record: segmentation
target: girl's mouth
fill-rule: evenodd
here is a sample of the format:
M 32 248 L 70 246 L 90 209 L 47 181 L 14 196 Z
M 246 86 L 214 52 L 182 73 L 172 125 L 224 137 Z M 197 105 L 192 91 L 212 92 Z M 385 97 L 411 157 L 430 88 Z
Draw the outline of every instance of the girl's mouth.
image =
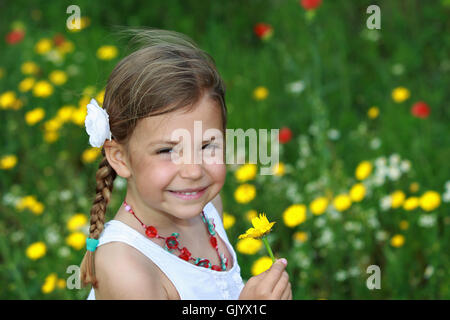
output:
M 206 187 L 202 189 L 197 191 L 191 192 L 186 192 L 168 191 L 176 197 L 180 199 L 187 200 L 191 200 L 200 198 L 205 192 L 208 187 Z

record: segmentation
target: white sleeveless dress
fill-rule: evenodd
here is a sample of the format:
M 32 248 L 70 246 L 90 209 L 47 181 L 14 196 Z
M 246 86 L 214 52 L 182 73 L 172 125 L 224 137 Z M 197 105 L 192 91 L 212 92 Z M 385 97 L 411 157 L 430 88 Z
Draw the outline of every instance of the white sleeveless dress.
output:
M 174 254 L 167 251 L 137 231 L 121 221 L 115 220 L 111 220 L 105 223 L 104 229 L 99 238 L 98 246 L 114 241 L 123 242 L 137 249 L 161 269 L 177 290 L 181 299 L 200 300 L 217 300 L 228 299 L 237 300 L 244 285 L 240 272 L 236 254 L 228 239 L 219 214 L 212 203 L 210 201 L 204 208 L 204 212 L 207 218 L 213 218 L 217 233 L 227 246 L 233 260 L 232 267 L 229 271 L 216 271 L 195 265 L 180 258 Z M 86 300 L 95 300 L 95 292 L 93 287 Z

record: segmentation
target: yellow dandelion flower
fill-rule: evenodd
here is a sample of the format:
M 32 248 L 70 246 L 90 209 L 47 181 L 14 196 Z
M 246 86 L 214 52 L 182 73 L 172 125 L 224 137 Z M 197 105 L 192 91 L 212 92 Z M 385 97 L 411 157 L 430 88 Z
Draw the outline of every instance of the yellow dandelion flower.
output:
M 44 283 L 41 288 L 41 291 L 45 294 L 47 294 L 51 292 L 55 289 L 57 282 L 58 279 L 56 273 L 52 273 L 46 277 Z
M 61 85 L 67 82 L 67 75 L 64 71 L 58 70 L 53 70 L 49 75 L 49 79 L 53 84 L 57 85 Z
M 285 225 L 292 228 L 302 223 L 306 220 L 306 206 L 302 204 L 294 204 L 290 206 L 283 212 L 283 220 Z
M 248 163 L 250 164 L 245 164 L 241 166 L 236 170 L 234 174 L 236 179 L 241 183 L 254 179 L 257 173 L 257 166 L 254 164 L 252 164 Z
M 78 213 L 76 214 L 75 214 L 68 220 L 67 225 L 68 230 L 72 232 L 79 230 L 80 228 L 84 226 L 88 223 L 88 219 L 86 215 L 82 213 Z
M 269 233 L 276 222 L 269 222 L 265 214 L 263 213 L 257 217 L 253 218 L 252 221 L 253 228 L 249 228 L 246 232 L 245 234 L 241 234 L 238 239 L 242 239 L 250 237 L 253 238 L 259 238 L 263 237 Z
M 409 227 L 409 222 L 405 220 L 401 220 L 403 221 L 400 221 L 399 226 L 401 230 L 407 230 Z
M 237 241 L 236 247 L 237 251 L 243 254 L 250 255 L 252 255 L 258 252 L 261 248 L 263 244 L 262 240 L 251 238 L 245 238 Z
M 91 163 L 95 161 L 99 156 L 101 153 L 101 148 L 98 148 L 92 147 L 87 149 L 82 153 L 82 154 L 81 158 L 84 163 Z
M 33 206 L 38 202 L 35 196 L 31 195 L 23 197 L 17 202 L 16 207 L 16 209 L 20 211 L 22 211 L 27 208 L 31 208 Z
M 34 75 L 38 73 L 39 72 L 39 68 L 37 64 L 31 61 L 25 61 L 21 66 L 21 72 L 26 75 Z
M 411 211 L 417 208 L 420 204 L 420 199 L 417 197 L 410 197 L 406 199 L 403 204 L 403 209 L 407 211 Z
M 336 196 L 333 201 L 333 204 L 336 210 L 341 212 L 346 210 L 351 207 L 352 201 L 349 195 L 345 194 L 341 194 L 337 196 Z
M 253 97 L 254 99 L 259 101 L 264 100 L 266 99 L 269 93 L 268 89 L 266 87 L 262 86 L 258 86 L 258 87 L 254 89 L 253 93 Z
M 399 103 L 403 102 L 409 98 L 410 96 L 410 92 L 407 88 L 403 87 L 396 87 L 392 92 L 392 100 L 393 98 L 394 102 Z
M 391 238 L 390 242 L 393 247 L 399 247 L 403 246 L 405 241 L 405 237 L 404 236 L 400 234 L 396 234 Z
M 17 156 L 13 155 L 6 155 L 0 158 L 0 169 L 5 170 L 9 170 L 15 167 L 18 161 Z
M 395 209 L 398 208 L 403 205 L 403 204 L 405 200 L 406 196 L 404 192 L 400 190 L 397 190 L 391 194 L 391 207 Z
M 80 31 L 88 27 L 89 26 L 91 21 L 89 17 L 85 16 L 84 16 L 80 18 L 80 23 L 79 28 L 76 28 L 68 29 L 69 32 L 71 32 L 75 33 Z
M 252 265 L 251 270 L 251 274 L 254 276 L 258 275 L 264 272 L 270 268 L 272 266 L 273 262 L 271 258 L 267 256 L 265 256 L 256 260 Z
M 58 117 L 51 119 L 46 121 L 44 124 L 44 130 L 49 131 L 56 131 L 60 129 L 62 127 L 63 123 Z
M 20 82 L 18 87 L 20 92 L 26 92 L 30 91 L 33 87 L 35 83 L 35 79 L 32 77 L 27 77 Z
M 76 110 L 76 107 L 71 105 L 65 105 L 59 109 L 56 116 L 60 121 L 64 123 L 70 121 L 72 117 L 73 112 Z
M 355 173 L 356 178 L 359 180 L 363 180 L 367 178 L 368 178 L 371 173 L 373 168 L 372 164 L 368 161 L 362 161 L 357 167 Z
M 27 257 L 32 260 L 36 260 L 42 258 L 46 253 L 47 248 L 46 247 L 45 243 L 41 241 L 33 243 L 31 245 L 27 247 L 26 252 L 25 252 Z
M 420 198 L 420 206 L 423 210 L 427 211 L 431 211 L 437 208 L 441 203 L 441 198 L 439 193 L 434 191 L 426 191 Z
M 420 187 L 419 183 L 415 182 L 414 182 L 410 184 L 409 189 L 411 193 L 414 193 L 418 192 L 418 191 Z
M 280 162 L 276 164 L 272 167 L 272 173 L 276 176 L 283 176 L 285 173 L 285 167 L 284 163 Z
M 52 143 L 58 140 L 59 136 L 59 133 L 56 131 L 46 131 L 44 134 L 44 140 L 48 143 Z
M 32 214 L 38 215 L 42 214 L 44 210 L 44 205 L 40 202 L 35 202 L 28 208 L 34 213 Z
M 35 125 L 35 124 L 43 119 L 45 115 L 45 112 L 43 108 L 36 108 L 30 111 L 25 114 L 25 120 L 28 125 Z
M 243 204 L 247 203 L 251 201 L 255 198 L 256 194 L 256 189 L 254 185 L 248 184 L 242 184 L 235 190 L 234 195 L 235 200 L 239 203 Z
M 74 46 L 73 42 L 67 40 L 62 43 L 62 44 L 57 47 L 57 49 L 59 53 L 64 55 L 65 54 L 73 52 L 75 47 Z
M 97 95 L 96 98 L 95 98 L 100 105 L 102 105 L 104 100 L 105 90 L 100 91 Z
M 368 111 L 368 113 L 367 114 L 370 119 L 374 119 L 378 117 L 379 113 L 379 108 L 375 106 L 372 106 Z
M 236 218 L 232 215 L 226 212 L 223 212 L 223 225 L 226 230 L 230 228 L 235 224 Z
M 0 95 L 0 108 L 2 109 L 6 109 L 11 108 L 14 104 L 17 98 L 15 92 L 11 91 L 6 91 Z
M 85 248 L 86 244 L 86 236 L 84 233 L 80 232 L 72 232 L 66 239 L 66 244 L 72 247 L 77 250 L 81 250 L 81 249 Z
M 66 288 L 66 280 L 62 279 L 58 279 L 57 283 L 57 287 L 60 289 L 62 289 Z
M 315 215 L 320 215 L 324 213 L 328 207 L 329 201 L 326 197 L 318 197 L 311 202 L 309 207 L 311 212 Z
M 365 196 L 366 192 L 366 189 L 363 183 L 358 183 L 354 185 L 353 185 L 350 190 L 350 197 L 353 202 L 359 202 L 363 200 Z
M 293 238 L 295 241 L 303 243 L 307 241 L 308 237 L 308 234 L 305 232 L 298 231 L 293 234 Z
M 258 214 L 256 210 L 252 209 L 248 211 L 245 214 L 246 219 L 251 222 L 253 218 L 257 217 Z
M 115 58 L 118 54 L 118 50 L 117 47 L 110 45 L 104 45 L 106 46 L 101 46 L 97 51 L 97 57 L 102 60 L 111 60 Z
M 33 90 L 33 94 L 35 97 L 46 98 L 53 94 L 53 87 L 48 81 L 44 80 L 40 80 L 34 85 Z
M 39 54 L 44 54 L 48 52 L 52 49 L 52 40 L 48 38 L 42 38 L 36 43 L 35 48 L 35 52 Z

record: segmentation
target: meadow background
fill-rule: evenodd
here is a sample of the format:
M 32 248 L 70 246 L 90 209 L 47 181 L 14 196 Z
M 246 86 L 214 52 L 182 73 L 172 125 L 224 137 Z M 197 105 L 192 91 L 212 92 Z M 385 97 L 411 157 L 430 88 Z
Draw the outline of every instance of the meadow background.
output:
M 247 279 L 269 267 L 271 262 L 260 240 L 237 240 L 251 225 L 251 217 L 263 212 L 276 223 L 268 238 L 276 257 L 286 257 L 295 299 L 449 299 L 450 202 L 450 139 L 448 102 L 450 97 L 450 1 L 397 0 L 393 1 L 329 1 L 305 1 L 289 0 L 209 1 L 186 0 L 182 1 L 44 1 L 4 1 L 0 3 L 0 143 L 0 299 L 86 299 L 89 289 L 68 289 L 65 282 L 71 274 L 65 271 L 71 265 L 79 265 L 84 254 L 90 208 L 95 192 L 95 177 L 100 151 L 90 147 L 84 125 L 87 103 L 92 96 L 101 102 L 107 77 L 117 62 L 127 54 L 127 40 L 117 38 L 113 26 L 147 26 L 178 31 L 187 34 L 214 58 L 227 87 L 228 128 L 280 128 L 280 164 L 273 167 L 273 175 L 259 175 L 260 164 L 230 165 L 222 196 L 228 237 L 237 250 L 243 278 Z M 81 8 L 82 28 L 76 32 L 66 29 L 67 7 L 74 4 Z M 121 204 L 127 183 L 118 177 L 107 215 L 109 220 Z M 381 30 L 368 30 L 366 8 L 374 3 L 381 8 Z M 366 285 L 369 265 L 379 265 L 381 272 L 381 289 L 369 290 Z

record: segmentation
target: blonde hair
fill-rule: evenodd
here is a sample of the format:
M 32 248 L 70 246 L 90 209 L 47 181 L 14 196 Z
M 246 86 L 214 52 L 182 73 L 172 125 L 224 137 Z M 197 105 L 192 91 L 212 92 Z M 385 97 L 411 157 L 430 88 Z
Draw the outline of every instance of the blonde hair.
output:
M 227 112 L 225 100 L 225 85 L 216 68 L 214 60 L 209 54 L 202 50 L 186 35 L 173 31 L 150 28 L 129 28 L 121 31 L 124 36 L 132 35 L 131 44 L 138 44 L 139 48 L 121 60 L 115 67 L 109 77 L 105 90 L 103 106 L 109 116 L 110 127 L 113 139 L 128 150 L 129 140 L 140 119 L 148 117 L 167 113 L 184 108 L 191 109 L 206 93 L 221 108 L 223 131 L 226 131 Z M 98 239 L 103 229 L 106 211 L 113 189 L 113 182 L 117 175 L 107 160 L 103 147 L 102 156 L 96 175 L 96 193 L 90 212 L 90 221 L 89 238 Z M 94 252 L 87 251 L 81 263 L 80 272 L 81 281 L 83 287 L 90 283 L 97 289 L 98 283 L 95 275 Z

